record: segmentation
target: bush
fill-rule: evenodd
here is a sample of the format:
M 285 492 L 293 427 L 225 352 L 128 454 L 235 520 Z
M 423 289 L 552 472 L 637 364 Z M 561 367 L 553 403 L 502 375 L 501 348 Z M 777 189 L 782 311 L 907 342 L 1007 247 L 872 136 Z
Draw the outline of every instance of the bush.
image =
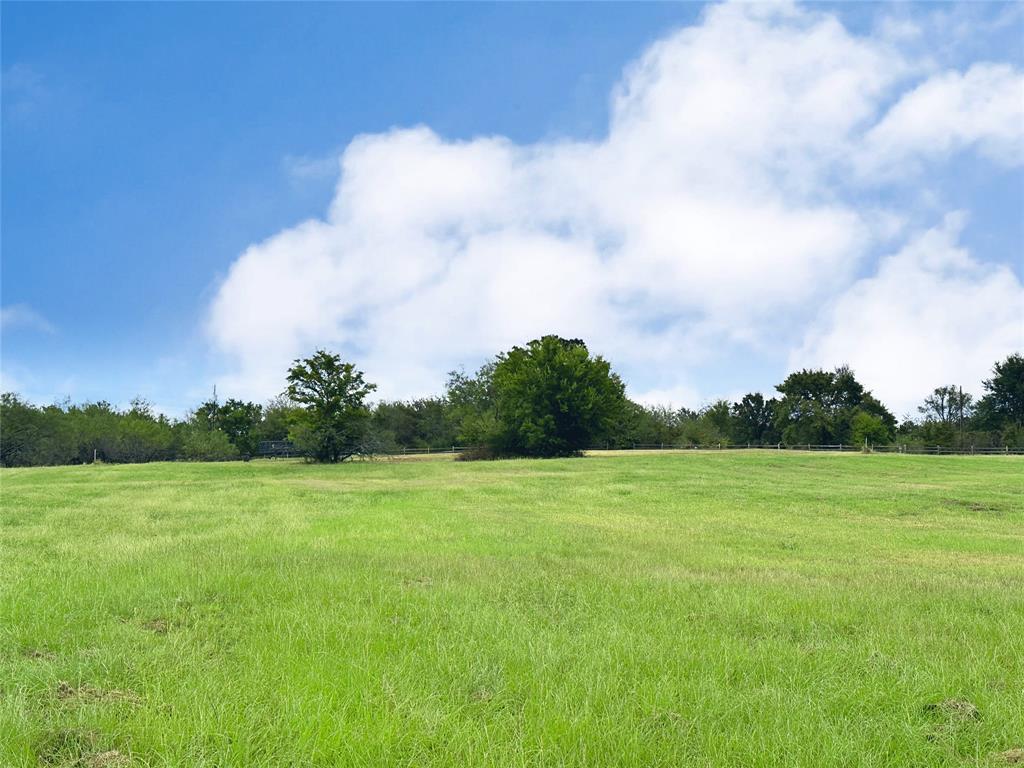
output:
M 577 456 L 583 450 L 601 441 L 620 418 L 626 403 L 623 383 L 601 356 L 591 357 L 583 341 L 548 335 L 499 356 L 493 375 L 495 413 L 500 430 L 495 440 L 495 446 L 501 453 L 542 457 Z
M 230 441 L 227 435 L 219 429 L 207 430 L 200 427 L 191 426 L 185 430 L 180 450 L 179 457 L 186 460 L 195 461 L 220 461 L 237 459 L 239 455 L 238 449 Z

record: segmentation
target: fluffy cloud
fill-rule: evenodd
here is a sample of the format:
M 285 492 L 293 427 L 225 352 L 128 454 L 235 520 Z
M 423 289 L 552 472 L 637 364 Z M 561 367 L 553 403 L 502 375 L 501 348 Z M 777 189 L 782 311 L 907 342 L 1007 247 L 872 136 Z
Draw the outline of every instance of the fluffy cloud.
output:
M 984 63 L 971 66 L 965 73 L 945 72 L 934 76 L 904 95 L 886 115 L 867 135 L 864 159 L 872 172 L 909 157 L 925 157 L 944 154 L 971 147 L 1003 165 L 1021 165 L 1024 160 L 1024 75 L 1009 66 Z
M 941 227 L 922 232 L 897 253 L 882 259 L 876 275 L 856 282 L 824 315 L 820 328 L 811 332 L 801 348 L 792 355 L 791 367 L 850 364 L 863 380 L 869 382 L 877 395 L 899 414 L 910 413 L 928 391 L 939 385 L 958 384 L 977 394 L 993 363 L 1011 351 L 1024 348 L 1024 286 L 1007 266 L 981 264 L 957 243 L 965 218 L 962 214 L 949 214 Z
M 249 248 L 232 266 L 210 309 L 208 336 L 234 365 L 224 384 L 234 392 L 260 397 L 278 391 L 287 362 L 321 344 L 355 357 L 387 397 L 437 392 L 445 371 L 547 332 L 586 338 L 592 348 L 608 356 L 632 383 L 651 392 L 694 393 L 691 366 L 750 348 L 787 350 L 797 343 L 808 310 L 847 288 L 875 249 L 899 227 L 900 216 L 849 202 L 842 179 L 862 158 L 885 125 L 909 122 L 894 111 L 879 122 L 881 106 L 913 69 L 891 43 L 853 36 L 832 16 L 784 5 L 714 5 L 701 22 L 653 45 L 629 68 L 612 96 L 608 136 L 599 141 L 518 145 L 499 137 L 446 142 L 425 126 L 359 137 L 342 152 L 337 192 L 325 220 L 310 220 Z M 985 88 L 987 81 L 965 76 L 964 89 Z M 901 144 L 889 139 L 887 153 Z M 918 147 L 908 140 L 905 155 Z

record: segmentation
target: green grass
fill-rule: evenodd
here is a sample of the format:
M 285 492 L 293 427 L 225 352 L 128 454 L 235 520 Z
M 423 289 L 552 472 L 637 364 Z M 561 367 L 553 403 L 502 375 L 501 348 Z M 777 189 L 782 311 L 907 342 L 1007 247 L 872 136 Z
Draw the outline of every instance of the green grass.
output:
M 0 766 L 950 766 L 1007 764 L 1024 744 L 1024 459 L 1007 458 L 694 452 L 487 463 L 411 461 L 318 466 L 284 462 L 47 468 L 3 471 L 0 638 Z

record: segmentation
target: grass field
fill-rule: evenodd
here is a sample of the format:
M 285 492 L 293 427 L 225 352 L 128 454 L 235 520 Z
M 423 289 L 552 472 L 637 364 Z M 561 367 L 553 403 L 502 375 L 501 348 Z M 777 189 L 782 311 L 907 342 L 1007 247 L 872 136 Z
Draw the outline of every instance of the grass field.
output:
M 7 766 L 948 766 L 1024 764 L 1024 744 L 1024 459 L 1007 458 L 692 452 L 560 460 L 477 463 L 406 461 L 319 466 L 288 462 L 46 468 L 2 471 L 2 610 L 0 614 L 0 764 Z

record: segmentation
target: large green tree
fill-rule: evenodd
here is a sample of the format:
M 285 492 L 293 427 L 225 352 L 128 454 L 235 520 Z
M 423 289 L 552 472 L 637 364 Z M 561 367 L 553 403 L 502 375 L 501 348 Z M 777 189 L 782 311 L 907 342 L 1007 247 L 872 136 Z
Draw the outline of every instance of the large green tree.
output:
M 784 442 L 791 444 L 826 444 L 849 443 L 864 435 L 867 422 L 859 419 L 860 428 L 854 436 L 854 418 L 859 412 L 874 417 L 882 424 L 887 440 L 896 424 L 895 417 L 868 391 L 857 381 L 850 367 L 842 366 L 833 371 L 817 370 L 802 370 L 791 374 L 776 388 L 782 396 L 776 408 L 776 425 Z M 878 429 L 870 429 L 870 436 L 882 443 Z
M 978 415 L 984 426 L 993 429 L 1007 430 L 1011 428 L 1020 429 L 1024 424 L 1024 357 L 1020 354 L 1011 354 L 1004 360 L 994 365 L 992 378 L 983 382 L 985 394 L 978 403 Z
M 574 455 L 602 441 L 613 422 L 619 417 L 626 403 L 623 383 L 601 356 L 592 357 L 583 341 L 548 335 L 499 356 L 493 372 L 493 394 L 498 430 L 496 448 L 503 453 L 546 457 Z
M 777 402 L 774 398 L 766 400 L 760 392 L 745 394 L 742 399 L 732 405 L 734 438 L 739 444 L 747 443 L 757 445 L 777 442 L 778 434 L 774 425 Z
M 301 406 L 302 410 L 297 414 L 289 434 L 293 442 L 311 458 L 327 462 L 337 462 L 362 452 L 370 415 L 365 402 L 367 396 L 376 389 L 376 385 L 365 381 L 362 373 L 351 363 L 343 362 L 339 355 L 318 349 L 310 358 L 295 360 L 288 372 L 286 394 L 289 400 Z

